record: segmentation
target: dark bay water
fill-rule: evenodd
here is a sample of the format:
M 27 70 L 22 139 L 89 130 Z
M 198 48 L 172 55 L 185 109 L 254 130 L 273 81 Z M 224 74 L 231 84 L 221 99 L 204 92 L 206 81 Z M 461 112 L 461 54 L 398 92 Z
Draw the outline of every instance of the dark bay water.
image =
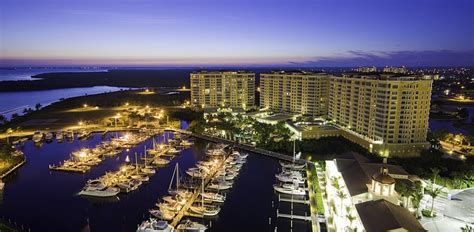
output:
M 440 120 L 430 119 L 429 122 L 429 127 L 431 131 L 438 130 L 446 130 L 452 133 L 461 133 L 465 135 L 469 135 L 471 134 L 468 130 L 461 128 L 456 127 L 452 124 L 456 121 L 452 120 Z M 469 112 L 469 117 L 466 119 L 461 121 L 467 123 L 472 123 L 474 118 L 474 107 L 465 107 L 467 108 Z
M 115 157 L 108 158 L 98 166 L 92 168 L 90 172 L 85 174 L 58 172 L 52 172 L 48 170 L 48 164 L 56 164 L 68 158 L 70 153 L 82 147 L 93 147 L 102 141 L 101 135 L 93 135 L 90 140 L 58 143 L 45 144 L 41 147 L 34 146 L 30 140 L 22 149 L 27 157 L 27 163 L 16 172 L 5 180 L 6 184 L 0 204 L 0 216 L 14 221 L 18 224 L 34 231 L 82 231 L 88 227 L 92 231 L 135 231 L 137 225 L 145 218 L 149 218 L 148 209 L 152 208 L 158 199 L 166 195 L 168 186 L 175 165 L 178 161 L 183 176 L 185 169 L 194 166 L 195 162 L 205 158 L 205 147 L 207 142 L 199 140 L 189 149 L 185 150 L 167 166 L 158 170 L 156 174 L 150 178 L 150 182 L 142 186 L 137 191 L 127 194 L 119 194 L 116 201 L 85 198 L 76 195 L 84 185 L 87 180 L 99 177 L 107 171 L 115 171 L 123 164 L 127 154 L 133 159 L 135 152 L 143 152 L 144 145 L 152 146 L 151 139 Z M 290 231 L 290 222 L 285 219 L 276 219 L 276 206 L 284 210 L 289 208 L 289 204 L 278 206 L 277 199 L 272 187 L 275 181 L 274 175 L 279 171 L 278 161 L 261 155 L 251 154 L 247 160 L 227 197 L 218 218 L 211 220 L 196 220 L 211 226 L 210 231 L 273 231 L 273 226 L 278 226 L 278 231 Z M 294 222 L 292 231 L 310 231 L 307 223 L 301 222 Z M 307 207 L 296 206 L 295 211 L 305 211 Z M 157 141 L 162 141 L 163 136 L 157 136 Z M 110 132 L 106 139 L 116 134 Z M 269 223 L 270 216 L 272 223 L 271 227 Z
M 62 98 L 68 98 L 101 93 L 118 91 L 125 88 L 106 86 L 94 86 L 96 87 L 73 88 L 61 89 L 47 90 L 35 91 L 31 91 L 23 92 L 25 91 L 15 92 L 0 92 L 0 113 L 8 117 L 13 113 L 17 113 L 21 114 L 25 108 L 30 108 L 34 109 L 36 104 L 39 103 L 43 106 L 45 106 L 54 102 L 58 101 Z

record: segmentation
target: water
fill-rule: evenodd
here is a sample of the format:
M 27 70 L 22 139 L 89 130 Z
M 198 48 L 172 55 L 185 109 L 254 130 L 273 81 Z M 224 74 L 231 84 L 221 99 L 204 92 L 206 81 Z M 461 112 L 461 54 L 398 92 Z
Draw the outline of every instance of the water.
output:
M 461 133 L 465 135 L 471 135 L 471 134 L 468 130 L 461 128 L 456 127 L 452 124 L 456 121 L 452 120 L 440 120 L 430 119 L 429 122 L 429 127 L 431 131 L 438 130 L 446 130 L 452 133 Z M 467 108 L 469 112 L 469 117 L 466 119 L 462 121 L 465 123 L 471 122 L 474 118 L 474 107 L 464 107 Z
M 14 69 L 0 69 L 0 81 L 8 81 L 29 80 L 33 80 L 30 76 L 46 73 L 70 72 L 103 72 L 107 71 L 106 69 L 92 68 L 30 68 L 18 68 Z
M 124 151 L 116 157 L 107 158 L 103 163 L 93 168 L 89 173 L 83 174 L 59 172 L 51 172 L 47 169 L 49 164 L 56 164 L 68 158 L 70 153 L 82 147 L 93 147 L 102 141 L 101 135 L 95 135 L 89 140 L 46 144 L 41 147 L 34 146 L 30 141 L 22 149 L 27 157 L 27 163 L 14 174 L 7 178 L 3 196 L 3 200 L 0 204 L 0 216 L 10 219 L 32 231 L 80 231 L 88 227 L 93 231 L 135 231 L 137 226 L 143 219 L 148 218 L 148 209 L 152 208 L 158 199 L 166 195 L 169 182 L 175 165 L 178 161 L 183 176 L 185 169 L 194 166 L 195 162 L 206 157 L 204 152 L 207 142 L 197 140 L 195 145 L 185 150 L 167 166 L 158 170 L 156 174 L 150 178 L 150 182 L 131 194 L 120 194 L 117 201 L 109 201 L 81 197 L 76 195 L 84 185 L 87 180 L 99 177 L 107 171 L 117 170 L 123 164 L 127 153 L 132 159 L 135 152 L 142 152 L 145 145 L 152 147 L 151 139 L 133 148 L 128 152 Z M 271 216 L 273 226 L 278 225 L 278 231 L 290 231 L 290 223 L 285 219 L 276 219 L 276 210 L 272 205 L 272 201 L 277 202 L 272 186 L 275 181 L 274 175 L 278 172 L 279 166 L 278 162 L 274 159 L 251 153 L 234 183 L 234 187 L 227 193 L 227 199 L 222 208 L 218 218 L 211 220 L 194 219 L 213 227 L 208 231 L 274 231 L 268 222 Z M 307 222 L 293 223 L 293 231 L 310 231 Z M 163 136 L 157 136 L 157 141 L 162 141 Z M 109 133 L 108 138 L 115 134 Z
M 97 86 L 93 87 L 75 88 L 59 89 L 49 90 L 18 92 L 0 92 L 0 114 L 6 115 L 7 117 L 14 113 L 18 113 L 21 114 L 25 108 L 30 108 L 34 109 L 36 104 L 39 103 L 43 106 L 45 106 L 54 102 L 58 101 L 62 98 L 69 98 L 79 96 L 95 94 L 101 93 L 108 92 L 118 91 L 125 88 L 105 86 Z

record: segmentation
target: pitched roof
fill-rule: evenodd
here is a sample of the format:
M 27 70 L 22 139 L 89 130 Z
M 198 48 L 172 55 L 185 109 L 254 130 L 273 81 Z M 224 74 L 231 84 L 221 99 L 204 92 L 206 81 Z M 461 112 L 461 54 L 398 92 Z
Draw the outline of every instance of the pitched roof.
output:
M 367 184 L 371 184 L 372 176 L 380 172 L 380 168 L 384 166 L 388 168 L 390 174 L 405 175 L 409 175 L 402 167 L 394 165 L 378 163 L 369 163 L 370 161 L 365 157 L 357 153 L 352 152 L 344 155 L 345 158 L 339 158 L 335 159 L 338 171 L 342 174 L 342 176 L 351 196 L 359 195 L 368 191 Z
M 426 231 L 415 217 L 406 209 L 400 206 L 394 204 L 385 200 L 381 199 L 376 201 L 369 201 L 361 203 L 355 205 L 358 213 L 366 231 L 369 232 L 376 232 L 392 230 L 403 228 L 404 229 L 411 232 L 417 232 Z

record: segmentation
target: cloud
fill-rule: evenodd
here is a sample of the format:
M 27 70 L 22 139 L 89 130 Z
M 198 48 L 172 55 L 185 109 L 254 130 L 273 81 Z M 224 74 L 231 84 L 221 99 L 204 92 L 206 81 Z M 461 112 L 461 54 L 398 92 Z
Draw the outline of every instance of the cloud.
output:
M 317 56 L 307 61 L 290 61 L 289 64 L 303 66 L 333 67 L 368 66 L 366 65 L 385 66 L 393 65 L 398 66 L 442 66 L 474 66 L 474 50 L 459 51 L 449 50 L 436 50 L 414 51 L 392 51 L 388 52 L 384 51 L 373 51 L 369 52 L 357 50 L 346 51 L 345 55 L 327 56 Z

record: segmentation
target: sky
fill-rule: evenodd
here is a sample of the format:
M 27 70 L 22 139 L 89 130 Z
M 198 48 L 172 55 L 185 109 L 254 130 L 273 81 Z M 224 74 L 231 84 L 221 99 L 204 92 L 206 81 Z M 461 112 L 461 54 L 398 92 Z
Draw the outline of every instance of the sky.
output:
M 373 65 L 377 66 L 394 65 L 419 66 L 474 66 L 474 0 L 262 0 L 76 0 L 1 0 L 0 5 L 0 66 L 56 66 L 79 65 L 156 66 L 317 66 L 324 67 Z

